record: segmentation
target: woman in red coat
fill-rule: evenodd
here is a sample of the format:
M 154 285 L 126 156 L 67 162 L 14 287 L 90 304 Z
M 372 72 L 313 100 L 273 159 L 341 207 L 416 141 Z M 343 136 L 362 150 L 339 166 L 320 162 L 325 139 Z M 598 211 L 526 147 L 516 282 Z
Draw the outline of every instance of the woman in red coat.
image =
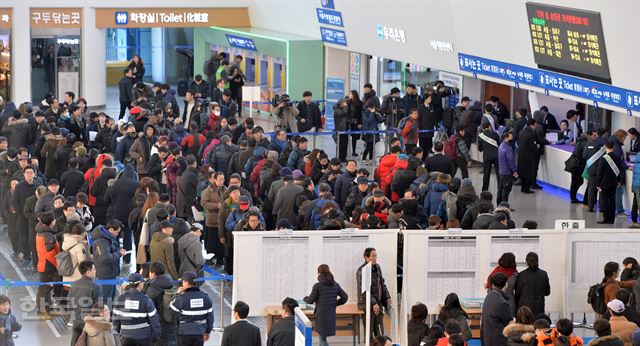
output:
M 487 278 L 485 285 L 485 288 L 490 289 L 491 287 L 490 280 L 492 276 L 498 273 L 503 273 L 509 278 L 515 273 L 517 273 L 517 265 L 515 257 L 513 253 L 508 252 L 503 254 L 498 261 L 498 266 L 494 268 Z

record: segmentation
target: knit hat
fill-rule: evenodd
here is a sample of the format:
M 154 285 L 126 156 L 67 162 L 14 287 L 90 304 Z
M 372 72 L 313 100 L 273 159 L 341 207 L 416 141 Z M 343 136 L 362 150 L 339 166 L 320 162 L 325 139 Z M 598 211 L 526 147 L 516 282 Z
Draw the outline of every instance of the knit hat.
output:
M 294 180 L 297 180 L 302 177 L 305 177 L 304 173 L 301 170 L 297 169 L 292 172 L 292 176 Z
M 243 211 L 245 211 L 249 209 L 250 204 L 249 197 L 247 196 L 241 196 L 239 202 L 239 209 Z
M 283 229 L 293 229 L 293 227 L 290 221 L 286 218 L 279 219 L 276 225 L 276 230 Z
M 134 106 L 136 107 L 131 108 L 129 112 L 132 115 L 140 114 L 142 112 L 142 108 L 138 106 Z
M 405 154 L 401 154 L 398 156 L 398 160 L 400 160 L 407 161 L 409 158 L 409 156 Z
M 291 176 L 292 174 L 292 170 L 288 167 L 282 167 L 279 172 L 281 176 Z
M 145 281 L 143 276 L 139 273 L 136 272 L 131 274 L 130 275 L 128 279 L 129 284 L 137 284 Z
M 472 180 L 468 178 L 464 178 L 463 180 L 462 178 L 462 184 L 460 185 L 465 186 L 473 186 L 473 184 Z

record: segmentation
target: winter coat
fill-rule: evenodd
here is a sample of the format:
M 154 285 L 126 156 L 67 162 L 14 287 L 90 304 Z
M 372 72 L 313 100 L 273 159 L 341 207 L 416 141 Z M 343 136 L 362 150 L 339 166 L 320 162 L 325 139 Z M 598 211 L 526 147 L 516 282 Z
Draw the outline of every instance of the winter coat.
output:
M 388 154 L 381 158 L 380 163 L 377 167 L 375 171 L 375 177 L 379 182 L 381 190 L 386 193 L 388 191 L 389 187 L 386 179 L 390 174 L 398 159 L 396 155 L 392 154 Z M 389 179 L 389 183 L 392 181 Z
M 426 323 L 417 321 L 412 319 L 408 321 L 407 329 L 408 339 L 408 346 L 420 346 L 423 339 L 427 336 L 429 331 L 429 327 Z
M 301 132 L 307 132 L 313 128 L 317 131 L 322 128 L 321 115 L 320 110 L 318 104 L 312 101 L 308 104 L 305 101 L 298 103 L 297 108 L 299 113 L 296 117 L 297 121 L 298 131 Z M 305 119 L 305 123 L 300 122 L 303 119 Z
M 8 142 L 12 147 L 16 148 L 23 147 L 27 147 L 31 144 L 33 144 L 34 139 L 32 135 L 32 127 L 28 119 L 24 118 L 17 119 L 10 117 L 3 127 L 1 133 L 8 138 Z
M 60 180 L 60 190 L 65 197 L 76 196 L 77 192 L 79 192 L 84 182 L 84 174 L 82 171 L 75 169 L 69 169 L 61 175 Z
M 140 174 L 147 174 L 147 165 L 151 155 L 151 149 L 153 145 L 156 141 L 156 137 L 152 137 L 150 138 L 146 136 L 146 131 L 147 127 L 151 126 L 155 129 L 154 125 L 150 125 L 146 124 L 143 131 L 144 135 L 135 140 L 129 151 L 130 156 L 136 161 L 136 171 Z
M 364 93 L 362 97 L 362 108 L 363 110 L 368 108 L 370 104 L 375 105 L 376 109 L 380 109 L 380 103 L 379 99 L 376 94 L 376 91 L 372 89 L 368 93 Z
M 478 214 L 476 220 L 473 222 L 472 229 L 476 230 L 477 229 L 488 229 L 491 224 L 495 219 L 495 217 L 491 214 Z
M 112 206 L 111 213 L 108 218 L 111 219 L 116 218 L 124 224 L 127 223 L 129 214 L 133 208 L 133 201 L 136 191 L 140 185 L 138 180 L 138 176 L 135 171 L 134 167 L 131 165 L 126 165 L 121 175 L 106 192 L 105 201 L 108 205 Z
M 63 281 L 75 281 L 81 278 L 82 276 L 79 271 L 78 265 L 82 261 L 91 257 L 89 250 L 88 242 L 84 233 L 80 235 L 70 234 L 64 234 L 63 237 L 62 247 L 62 251 L 69 251 L 74 270 L 72 276 L 63 276 Z
M 420 130 L 434 130 L 437 124 L 437 121 L 434 106 L 430 104 L 426 106 L 422 102 L 418 107 L 418 126 Z M 425 132 L 419 134 L 419 137 L 426 138 L 430 138 L 434 136 L 434 132 Z
M 115 157 L 117 161 L 124 162 L 130 155 L 129 153 L 131 148 L 136 140 L 136 138 L 132 138 L 128 136 L 122 136 L 120 140 L 117 144 L 115 152 Z
M 231 158 L 238 150 L 236 146 L 229 144 L 222 144 L 217 148 L 216 148 L 209 161 L 213 169 L 217 171 L 226 173 L 229 171 Z
M 478 150 L 483 153 L 483 161 L 485 162 L 498 159 L 498 154 L 500 143 L 500 139 L 498 133 L 494 131 L 490 130 L 485 130 L 479 135 L 478 144 Z M 487 141 L 484 140 L 483 137 L 494 140 L 497 146 L 495 146 Z
M 349 195 L 352 189 L 356 186 L 355 181 L 356 176 L 356 172 L 344 171 L 346 172 L 342 174 L 336 179 L 334 187 L 334 197 L 339 206 L 344 206 Z
M 0 323 L 5 329 L 4 333 L 0 334 L 0 345 L 5 346 L 16 346 L 13 338 L 13 333 L 21 331 L 22 326 L 17 320 L 11 311 L 6 315 L 0 313 Z M 9 328 L 6 327 L 9 326 Z
M 289 220 L 293 224 L 295 224 L 295 220 L 298 218 L 294 211 L 295 201 L 297 195 L 302 193 L 303 189 L 299 186 L 293 183 L 287 184 L 277 192 L 273 207 L 273 211 L 277 211 L 277 219 L 278 221 L 285 218 Z
M 425 166 L 428 172 L 438 172 L 445 173 L 449 174 L 453 176 L 455 172 L 453 170 L 454 165 L 452 160 L 449 156 L 442 154 L 436 154 L 429 157 L 425 160 Z
M 507 346 L 507 339 L 503 333 L 504 329 L 512 319 L 508 303 L 504 294 L 501 290 L 496 289 L 492 289 L 485 299 L 482 306 L 483 317 L 481 322 L 481 344 L 484 346 Z
M 183 235 L 178 242 L 178 253 L 180 257 L 180 267 L 178 272 L 181 277 L 185 272 L 190 271 L 197 273 L 201 273 L 205 260 L 202 251 L 202 245 L 199 238 L 190 233 Z
M 55 234 L 55 230 L 49 226 L 39 223 L 36 227 L 36 248 L 38 257 L 37 270 L 39 273 L 52 274 L 57 274 L 57 262 L 55 256 L 60 252 L 58 243 Z
M 611 330 L 611 334 L 619 337 L 623 342 L 625 346 L 632 346 L 631 338 L 633 334 L 638 327 L 635 323 L 629 321 L 623 316 L 612 316 L 610 320 Z
M 507 338 L 507 346 L 528 346 L 529 342 L 524 340 L 530 340 L 529 338 L 533 339 L 535 336 L 535 331 L 532 325 L 523 324 L 517 323 L 506 325 L 503 331 L 503 335 Z
M 541 313 L 545 313 L 545 296 L 550 296 L 550 288 L 549 279 L 545 270 L 529 268 L 519 273 L 518 279 L 515 286 L 515 296 L 518 310 L 521 306 L 526 306 L 531 309 L 535 316 Z
M 105 168 L 100 175 L 95 181 L 90 190 L 91 194 L 95 197 L 95 204 L 92 210 L 95 219 L 98 224 L 102 224 L 106 223 L 106 219 L 108 215 L 108 210 L 110 206 L 106 198 L 106 194 L 109 180 L 115 178 L 116 174 L 116 168 Z
M 54 157 L 55 153 L 63 137 L 60 135 L 56 135 L 50 134 L 45 136 L 45 143 L 43 147 L 40 152 L 40 157 L 45 159 L 45 168 L 44 173 L 47 179 L 56 178 L 57 165 Z
M 351 123 L 351 114 L 349 111 L 348 107 L 339 107 L 339 104 L 335 104 L 333 107 L 334 114 L 334 118 L 335 130 L 340 131 L 345 131 L 349 130 L 349 127 Z
M 533 180 L 536 174 L 535 160 L 532 159 L 536 157 L 538 150 L 536 144 L 537 144 L 534 131 L 527 125 L 521 132 L 518 137 L 518 174 L 521 178 Z
M 100 279 L 112 279 L 118 277 L 120 273 L 120 268 L 119 264 L 120 260 L 119 245 L 118 238 L 112 237 L 104 226 L 99 225 L 92 231 L 93 245 L 93 253 L 96 271 L 96 277 Z
M 111 322 L 104 318 L 100 317 L 86 316 L 84 319 L 84 327 L 83 331 L 87 333 L 87 346 L 116 346 L 115 335 L 112 331 L 113 326 Z
M 164 264 L 167 271 L 172 277 L 174 280 L 179 278 L 174 256 L 174 238 L 161 232 L 155 232 L 152 237 L 149 245 L 150 259 L 151 262 L 160 262 Z
M 68 169 L 68 161 L 71 156 L 76 156 L 73 150 L 73 143 L 69 143 L 58 146 L 56 151 L 53 156 L 53 159 L 55 163 L 55 176 L 60 177 L 62 173 Z
M 381 268 L 379 264 L 372 265 L 371 278 L 371 285 L 370 289 L 371 293 L 371 306 L 378 304 L 381 307 L 388 308 L 387 303 L 388 299 L 391 298 L 381 271 Z M 366 293 L 361 293 L 358 289 L 358 300 L 357 304 L 359 309 L 365 310 L 366 306 Z M 357 270 L 356 275 L 357 287 L 362 287 L 362 270 L 367 263 L 363 263 Z
M 191 208 L 197 195 L 198 175 L 196 170 L 190 167 L 188 167 L 178 178 L 177 185 L 176 206 L 177 212 L 177 216 L 185 218 L 192 216 Z
M 607 336 L 599 337 L 591 340 L 588 345 L 591 346 L 623 346 L 625 345 L 623 341 L 617 336 L 613 335 L 609 335 Z
M 382 119 L 380 113 L 376 112 L 371 112 L 366 107 L 363 112 L 362 120 L 363 118 L 362 129 L 364 131 L 378 131 L 378 125 Z M 363 134 L 362 139 L 367 143 L 374 143 L 379 141 L 379 134 Z
M 222 205 L 223 199 L 223 195 L 225 190 L 224 186 L 220 187 L 209 185 L 203 192 L 201 196 L 201 204 L 205 211 L 205 225 L 209 227 L 218 228 L 218 214 Z
M 505 141 L 501 143 L 498 149 L 498 166 L 500 175 L 513 175 L 513 173 L 517 172 L 517 168 L 516 164 L 515 153 L 513 146 L 509 142 Z
M 310 304 L 315 304 L 314 316 L 315 318 L 315 329 L 318 334 L 322 336 L 331 336 L 335 335 L 336 329 L 336 307 L 345 304 L 348 300 L 348 294 L 341 288 L 339 284 L 335 282 L 332 284 L 326 279 L 324 275 L 319 275 L 317 283 L 313 286 L 311 294 L 304 298 L 305 303 Z
M 425 210 L 426 215 L 436 215 L 439 206 L 442 199 L 442 196 L 444 192 L 448 191 L 448 187 L 443 183 L 437 183 L 433 185 L 433 186 L 431 191 L 427 193 L 427 195 L 424 201 L 423 209 Z

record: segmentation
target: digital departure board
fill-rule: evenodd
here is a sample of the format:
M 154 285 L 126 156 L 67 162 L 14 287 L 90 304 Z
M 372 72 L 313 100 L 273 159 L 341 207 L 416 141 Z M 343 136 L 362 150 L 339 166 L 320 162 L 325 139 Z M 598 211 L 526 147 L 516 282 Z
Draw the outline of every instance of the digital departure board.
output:
M 535 61 L 539 68 L 550 70 L 608 83 L 611 83 L 600 13 L 591 11 L 527 2 L 526 6 L 528 17 L 528 23 Z

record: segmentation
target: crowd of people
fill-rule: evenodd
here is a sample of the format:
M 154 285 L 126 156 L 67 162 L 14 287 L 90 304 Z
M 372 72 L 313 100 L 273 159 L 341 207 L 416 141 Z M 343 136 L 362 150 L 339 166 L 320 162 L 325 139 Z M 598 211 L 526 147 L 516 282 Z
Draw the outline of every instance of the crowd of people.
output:
M 182 108 L 169 84 L 145 84 L 143 63 L 138 56 L 124 72 L 119 85 L 121 110 L 118 118 L 88 110 L 87 101 L 68 91 L 62 103 L 49 93 L 40 104 L 0 102 L 0 176 L 2 219 L 7 228 L 14 259 L 39 273 L 41 282 L 69 281 L 69 285 L 41 285 L 38 290 L 38 313 L 49 319 L 57 304 L 51 299 L 76 295 L 98 294 L 114 314 L 146 314 L 149 319 L 140 333 L 129 327 L 122 328 L 122 339 L 176 338 L 165 334 L 164 323 L 177 323 L 175 318 L 151 319 L 153 311 L 185 312 L 183 296 L 202 295 L 197 283 L 206 262 L 233 275 L 233 232 L 247 231 L 363 228 L 367 229 L 509 229 L 517 226 L 509 200 L 513 185 L 520 185 L 524 194 L 537 189 L 536 172 L 547 141 L 544 131 L 554 128 L 555 117 L 544 107 L 532 113 L 520 108 L 513 118 L 497 97 L 492 96 L 485 104 L 462 97 L 454 110 L 442 107 L 448 92 L 443 84 L 419 97 L 414 85 L 408 85 L 404 97 L 396 87 L 380 101 L 371 84 L 365 84 L 362 99 L 355 89 L 334 106 L 336 131 L 376 131 L 386 125 L 387 152 L 377 160 L 372 147 L 382 138 L 378 133 L 339 134 L 337 155 L 309 147 L 309 136 L 288 133 L 323 131 L 322 112 L 309 91 L 302 94 L 304 100 L 294 105 L 286 96 L 273 109 L 278 124 L 268 133 L 251 118 L 242 117 L 242 56 L 236 56 L 231 64 L 227 57 L 214 53 L 205 65 L 205 77 L 197 74 L 186 91 Z M 564 142 L 576 145 L 567 169 L 572 175 L 571 201 L 584 203 L 593 211 L 599 191 L 603 223 L 612 223 L 616 214 L 623 213 L 621 198 L 625 164 L 623 145 L 629 135 L 633 151 L 638 132 L 618 130 L 609 138 L 605 129 L 581 129 L 579 111 L 571 110 L 559 126 Z M 210 333 L 213 323 L 204 312 L 201 319 L 188 318 L 178 329 L 177 338 Z M 471 143 L 477 143 L 483 162 L 483 180 L 479 193 L 469 177 Z M 391 305 L 387 290 L 376 286 L 375 335 L 384 335 L 380 311 Z M 134 252 L 136 267 L 122 296 L 115 293 L 122 265 L 131 266 Z M 169 308 L 160 306 L 172 281 L 181 278 L 183 283 Z M 587 197 L 580 202 L 575 195 L 585 176 L 588 180 Z M 85 314 L 100 328 L 102 309 L 93 308 Z M 521 278 L 522 291 L 538 285 L 541 281 Z M 640 164 L 634 168 L 634 190 L 640 190 Z M 135 309 L 118 307 L 124 299 L 140 301 Z M 494 277 L 489 282 L 496 297 L 502 281 Z M 489 192 L 492 168 L 496 175 L 495 193 Z M 236 312 L 242 321 L 249 308 L 240 306 Z M 521 227 L 535 229 L 536 221 L 525 220 Z M 155 300 L 148 292 L 152 283 L 158 286 Z M 99 292 L 88 281 L 103 280 Z M 363 152 L 357 153 L 358 141 L 364 141 Z M 74 324 L 74 332 L 79 337 L 83 329 Z M 308 301 L 319 300 L 317 291 Z M 634 202 L 634 222 L 637 217 L 637 206 Z M 78 294 L 73 285 L 83 287 Z

